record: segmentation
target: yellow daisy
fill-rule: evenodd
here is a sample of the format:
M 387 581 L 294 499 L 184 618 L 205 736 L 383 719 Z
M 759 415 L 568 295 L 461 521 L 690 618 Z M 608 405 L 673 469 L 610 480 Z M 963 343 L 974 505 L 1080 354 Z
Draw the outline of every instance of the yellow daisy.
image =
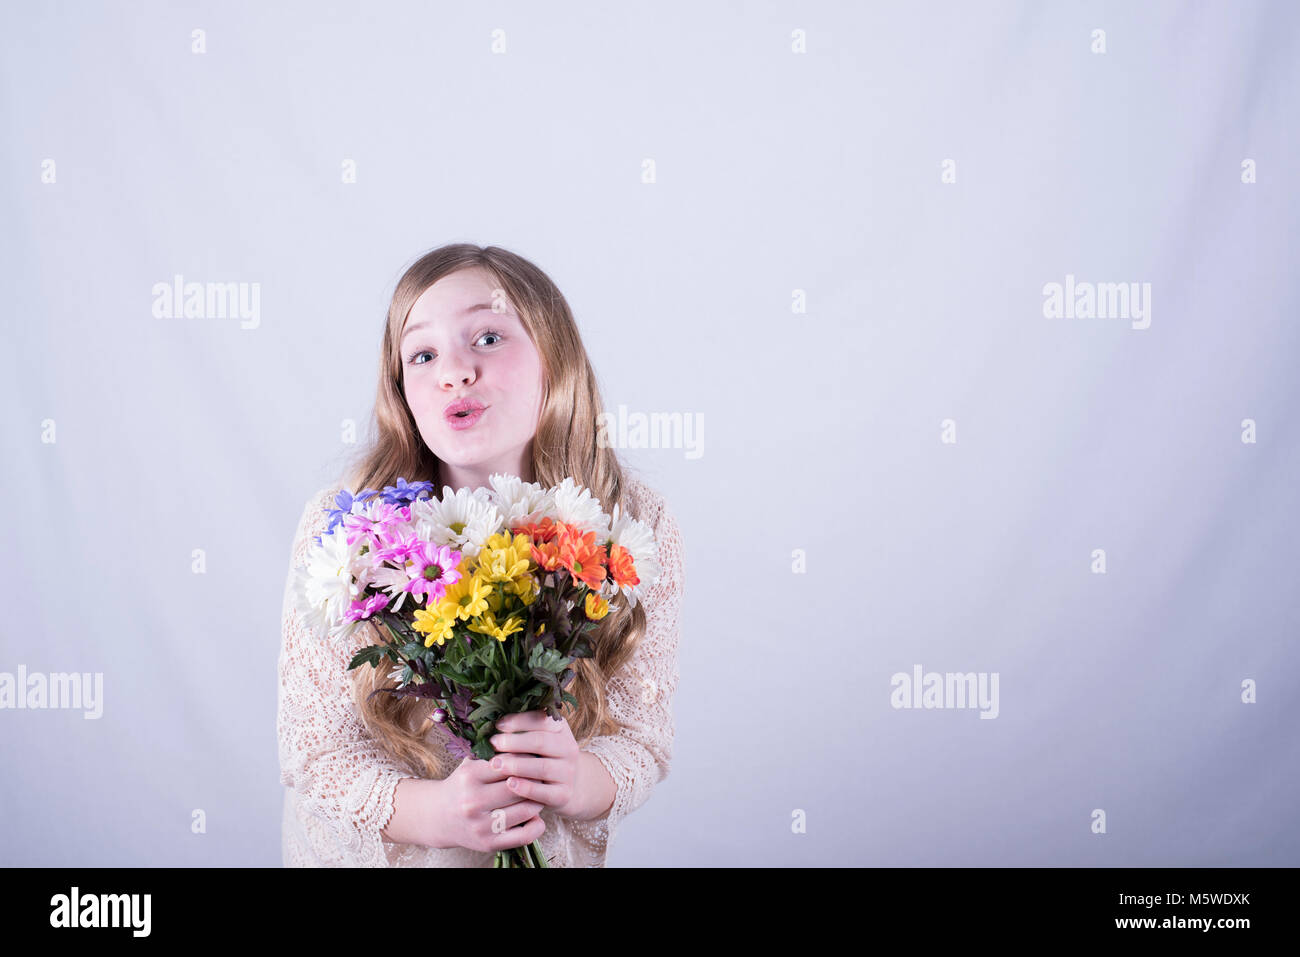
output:
M 524 622 L 519 616 L 511 616 L 499 625 L 491 612 L 484 612 L 478 619 L 467 626 L 470 630 L 496 638 L 499 642 L 504 642 L 509 635 L 523 630 Z
M 457 582 L 447 587 L 444 597 L 439 601 L 435 610 L 436 614 L 451 620 L 466 620 L 481 614 L 488 609 L 488 597 L 492 589 L 475 574 L 463 577 Z

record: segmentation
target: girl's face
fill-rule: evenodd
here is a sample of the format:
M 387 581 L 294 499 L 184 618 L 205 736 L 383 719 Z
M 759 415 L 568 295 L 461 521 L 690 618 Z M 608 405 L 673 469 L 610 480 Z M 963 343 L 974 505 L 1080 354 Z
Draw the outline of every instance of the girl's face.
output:
M 505 472 L 533 482 L 531 463 L 532 444 L 541 410 L 544 387 L 541 358 L 518 315 L 485 271 L 473 266 L 447 275 L 428 288 L 415 302 L 404 325 L 400 341 L 403 392 L 425 443 L 441 462 L 440 482 L 455 489 L 485 487 L 492 472 Z M 450 405 L 465 398 L 481 408 L 461 418 L 451 413 Z

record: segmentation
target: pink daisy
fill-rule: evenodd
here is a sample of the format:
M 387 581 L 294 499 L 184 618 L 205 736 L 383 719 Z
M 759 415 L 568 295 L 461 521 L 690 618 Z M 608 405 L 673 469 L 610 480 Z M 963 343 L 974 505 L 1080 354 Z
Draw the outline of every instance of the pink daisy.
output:
M 404 590 L 424 600 L 426 604 L 440 600 L 445 593 L 446 587 L 459 581 L 463 575 L 458 568 L 462 554 L 446 545 L 438 546 L 422 541 L 416 541 L 409 546 L 407 572 L 411 579 Z

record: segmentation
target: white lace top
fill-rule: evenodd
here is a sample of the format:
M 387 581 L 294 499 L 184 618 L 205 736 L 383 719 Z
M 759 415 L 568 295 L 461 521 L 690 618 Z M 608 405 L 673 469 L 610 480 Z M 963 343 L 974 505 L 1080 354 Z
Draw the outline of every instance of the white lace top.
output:
M 380 833 L 391 818 L 397 781 L 414 776 L 411 770 L 390 755 L 364 727 L 352 702 L 349 660 L 367 642 L 362 631 L 347 649 L 305 626 L 294 606 L 290 573 L 283 603 L 277 723 L 282 785 L 286 786 L 282 825 L 282 854 L 284 866 L 491 867 L 494 854 L 460 847 L 444 849 L 390 842 Z M 584 748 L 600 759 L 618 788 L 611 808 L 603 817 L 582 822 L 558 816 L 548 807 L 539 812 L 546 825 L 540 843 L 552 866 L 604 867 L 609 843 L 619 822 L 647 800 L 654 785 L 669 772 L 674 729 L 671 702 L 679 677 L 677 655 L 679 610 L 683 591 L 682 543 L 679 529 L 662 496 L 638 479 L 625 475 L 627 510 L 654 527 L 663 574 L 645 596 L 647 628 L 636 653 L 607 684 L 608 707 L 620 727 L 618 734 L 593 737 Z M 337 489 L 321 489 L 306 503 L 293 543 L 289 570 L 303 563 L 310 539 L 324 531 Z M 460 762 L 445 751 L 438 731 L 430 730 L 427 741 L 439 767 L 435 778 L 444 779 Z

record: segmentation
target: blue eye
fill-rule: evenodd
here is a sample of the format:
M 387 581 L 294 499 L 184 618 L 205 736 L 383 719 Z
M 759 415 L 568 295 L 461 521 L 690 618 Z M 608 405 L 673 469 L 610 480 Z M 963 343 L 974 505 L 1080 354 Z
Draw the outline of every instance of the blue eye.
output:
M 435 354 L 430 350 L 420 350 L 408 356 L 406 360 L 408 364 L 426 364 L 428 363 L 414 361 L 423 355 L 428 355 L 432 356 Z M 490 330 L 483 333 L 479 336 L 480 340 L 488 336 L 492 336 L 499 340 L 503 338 L 501 334 Z

